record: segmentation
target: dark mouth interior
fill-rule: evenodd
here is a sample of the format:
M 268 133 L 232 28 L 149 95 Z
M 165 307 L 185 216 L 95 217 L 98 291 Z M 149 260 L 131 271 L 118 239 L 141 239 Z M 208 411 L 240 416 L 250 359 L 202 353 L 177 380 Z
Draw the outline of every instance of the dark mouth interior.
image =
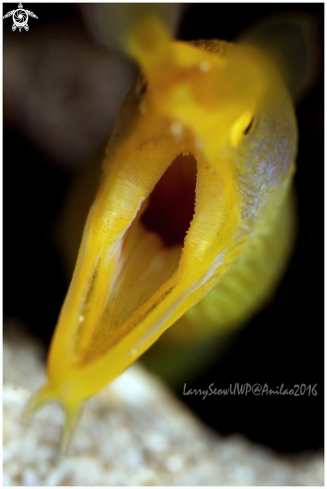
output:
M 159 234 L 167 246 L 173 246 L 179 244 L 183 245 L 186 234 L 194 215 L 197 166 L 196 160 L 193 155 L 184 156 L 178 155 L 155 186 L 149 198 L 149 204 L 141 218 L 141 221 L 146 228 Z

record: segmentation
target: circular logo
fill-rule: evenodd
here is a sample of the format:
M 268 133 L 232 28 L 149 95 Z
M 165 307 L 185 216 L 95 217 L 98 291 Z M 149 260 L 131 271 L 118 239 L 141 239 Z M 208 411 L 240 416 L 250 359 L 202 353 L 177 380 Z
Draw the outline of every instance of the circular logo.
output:
M 29 30 L 28 22 L 29 16 L 34 17 L 32 18 L 38 19 L 38 17 L 32 12 L 28 10 L 23 9 L 23 4 L 19 3 L 17 8 L 18 9 L 7 12 L 3 17 L 4 19 L 9 17 L 12 16 L 13 20 L 12 30 L 14 31 L 18 28 L 20 33 L 22 28 L 24 28 L 26 32 L 27 31 Z
M 27 24 L 28 20 L 28 16 L 27 12 L 23 9 L 16 9 L 13 15 L 13 21 L 16 27 L 21 28 L 25 26 Z

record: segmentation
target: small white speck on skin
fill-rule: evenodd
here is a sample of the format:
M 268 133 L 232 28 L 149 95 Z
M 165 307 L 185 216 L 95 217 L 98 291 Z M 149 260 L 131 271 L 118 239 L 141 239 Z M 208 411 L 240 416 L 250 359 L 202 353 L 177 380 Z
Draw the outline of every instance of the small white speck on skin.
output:
M 183 131 L 183 127 L 182 124 L 176 121 L 172 123 L 170 127 L 170 133 L 173 135 L 177 137 L 181 136 Z
M 198 138 L 196 138 L 194 144 L 195 144 L 195 148 L 198 150 L 202 150 L 203 148 L 203 143 L 202 139 Z
M 84 320 L 85 319 L 83 315 L 80 315 L 79 317 L 79 321 L 81 324 Z
M 206 72 L 210 71 L 211 67 L 211 64 L 209 62 L 205 61 L 199 64 L 199 67 L 200 71 L 205 72 Z
M 132 349 L 131 351 L 131 355 L 134 356 L 138 355 L 137 354 L 137 350 L 136 349 Z

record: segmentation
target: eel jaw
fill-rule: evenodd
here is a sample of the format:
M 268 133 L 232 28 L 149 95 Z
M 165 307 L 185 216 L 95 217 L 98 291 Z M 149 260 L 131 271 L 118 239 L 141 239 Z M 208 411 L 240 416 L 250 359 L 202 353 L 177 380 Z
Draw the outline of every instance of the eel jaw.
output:
M 224 250 L 235 229 L 233 217 L 226 218 L 226 214 L 233 205 L 232 193 L 219 174 L 207 163 L 200 150 L 194 146 L 194 136 L 186 134 L 181 139 L 170 134 L 171 122 L 160 141 L 152 137 L 144 138 L 145 129 L 141 123 L 125 144 L 109 152 L 100 189 L 88 217 L 72 281 L 61 312 L 48 357 L 48 377 L 57 397 L 66 405 L 72 396 L 84 399 L 94 394 L 116 377 L 157 340 L 160 335 L 211 289 L 216 281 L 216 270 L 224 261 Z M 178 228 L 175 218 L 168 227 L 167 222 L 173 218 L 181 203 L 185 203 L 183 229 Z M 175 202 L 171 207 L 164 229 L 161 223 L 160 211 L 164 214 L 175 184 Z M 172 226 L 176 228 L 170 236 Z

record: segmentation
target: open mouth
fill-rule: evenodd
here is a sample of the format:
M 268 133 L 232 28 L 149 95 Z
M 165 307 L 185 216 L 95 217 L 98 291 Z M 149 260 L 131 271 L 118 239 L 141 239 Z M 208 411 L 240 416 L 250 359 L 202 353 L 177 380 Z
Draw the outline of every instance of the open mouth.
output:
M 149 204 L 141 218 L 141 222 L 148 230 L 156 232 L 164 242 L 167 247 L 178 245 L 183 245 L 186 234 L 194 215 L 195 199 L 197 163 L 193 155 L 184 156 L 179 154 L 175 159 L 158 182 L 151 194 L 149 198 Z
M 230 182 L 208 164 L 202 153 L 185 137 L 176 144 L 169 145 L 166 141 L 141 144 L 138 151 L 126 152 L 116 157 L 106 171 L 96 200 L 89 214 L 73 278 L 59 321 L 63 325 L 60 331 L 70 339 L 76 370 L 98 363 L 122 351 L 121 363 L 130 363 L 144 352 L 162 333 L 210 290 L 216 269 L 223 262 L 227 242 L 234 228 L 233 219 L 225 219 L 226 210 L 231 208 L 233 201 L 229 198 Z M 75 331 L 72 335 L 63 326 L 75 323 Z M 219 169 L 224 172 L 224 161 Z
M 193 155 L 184 156 L 180 154 L 173 161 L 156 184 L 149 196 L 143 203 L 136 216 L 123 237 L 109 293 L 99 322 L 88 342 L 88 346 L 84 350 L 82 363 L 89 362 L 118 341 L 125 334 L 126 324 L 132 317 L 134 312 L 149 301 L 152 297 L 178 270 L 186 235 L 191 223 L 195 210 L 197 163 Z M 83 322 L 80 326 L 80 338 L 84 336 L 83 332 L 89 323 L 86 304 Z M 87 302 L 91 301 L 94 282 L 91 282 Z M 96 272 L 94 276 L 96 282 Z

